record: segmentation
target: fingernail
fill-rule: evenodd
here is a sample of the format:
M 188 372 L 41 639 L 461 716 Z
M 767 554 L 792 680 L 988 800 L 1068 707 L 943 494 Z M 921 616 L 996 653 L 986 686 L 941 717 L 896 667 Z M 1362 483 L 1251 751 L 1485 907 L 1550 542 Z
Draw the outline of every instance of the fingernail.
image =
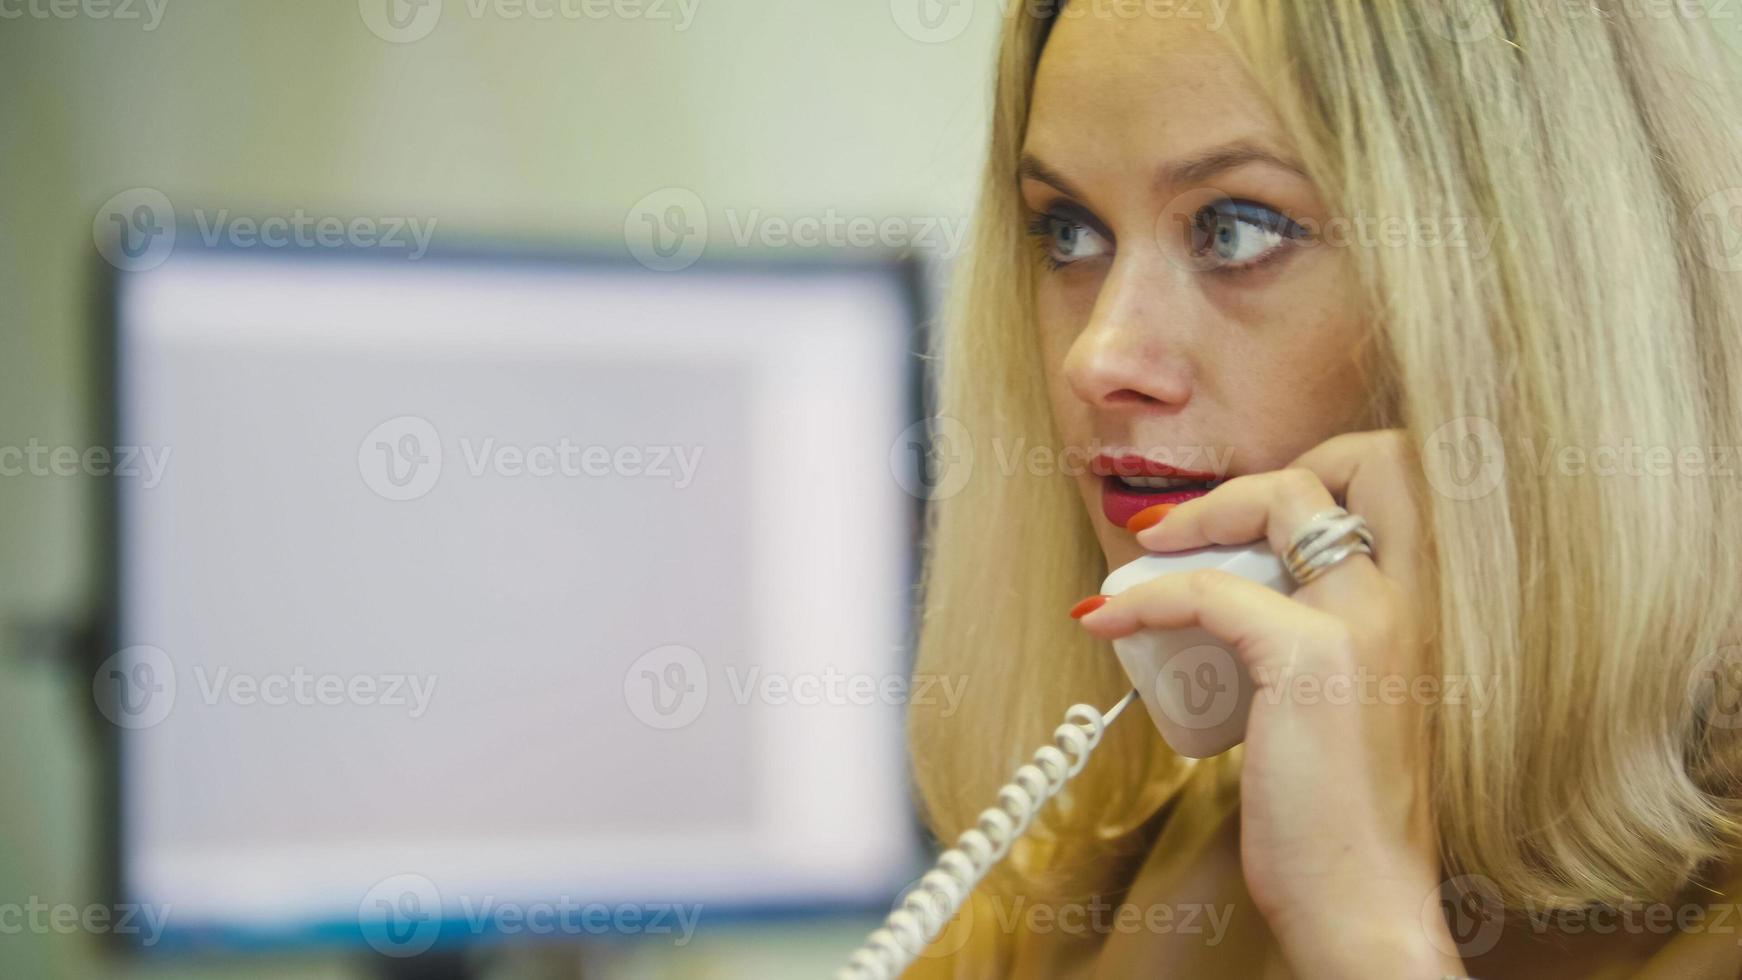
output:
M 1169 503 L 1155 505 L 1138 512 L 1125 525 L 1127 531 L 1134 534 L 1145 530 L 1158 524 L 1177 505 Z
M 1075 619 L 1080 619 L 1099 608 L 1107 602 L 1109 597 L 1105 595 L 1095 595 L 1083 599 L 1070 610 L 1070 618 Z

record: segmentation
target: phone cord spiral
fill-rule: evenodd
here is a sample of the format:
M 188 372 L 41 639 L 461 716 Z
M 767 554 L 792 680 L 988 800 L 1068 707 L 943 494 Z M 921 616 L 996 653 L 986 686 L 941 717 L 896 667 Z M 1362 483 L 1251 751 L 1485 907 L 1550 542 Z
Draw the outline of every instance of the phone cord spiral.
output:
M 893 980 L 942 932 L 986 873 L 1009 853 L 1010 846 L 1026 832 L 1038 810 L 1081 770 L 1106 729 L 1138 695 L 1134 689 L 1104 714 L 1085 704 L 1074 705 L 1066 712 L 1066 722 L 1053 731 L 1053 744 L 1042 746 L 997 793 L 997 805 L 982 811 L 974 826 L 961 834 L 953 847 L 943 852 L 897 907 L 836 974 L 837 980 Z

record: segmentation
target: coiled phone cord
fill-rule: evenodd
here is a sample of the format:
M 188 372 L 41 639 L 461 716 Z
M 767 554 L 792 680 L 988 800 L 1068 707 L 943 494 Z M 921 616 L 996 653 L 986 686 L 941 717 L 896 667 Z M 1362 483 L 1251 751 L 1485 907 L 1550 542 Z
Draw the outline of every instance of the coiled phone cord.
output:
M 1037 749 L 1031 762 L 1019 767 L 1012 781 L 998 789 L 996 805 L 981 812 L 974 827 L 962 833 L 953 847 L 945 851 L 899 905 L 836 974 L 837 980 L 893 980 L 940 934 L 984 875 L 1009 852 L 1011 845 L 1025 833 L 1039 809 L 1082 769 L 1107 728 L 1138 695 L 1134 688 L 1104 714 L 1085 704 L 1074 705 L 1066 712 L 1066 722 L 1054 730 L 1053 743 Z

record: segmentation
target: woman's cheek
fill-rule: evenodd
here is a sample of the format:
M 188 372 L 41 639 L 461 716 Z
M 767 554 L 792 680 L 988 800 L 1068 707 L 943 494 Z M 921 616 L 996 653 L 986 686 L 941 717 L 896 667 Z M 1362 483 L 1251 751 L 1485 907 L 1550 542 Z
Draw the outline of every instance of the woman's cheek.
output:
M 1282 458 L 1273 465 L 1281 465 L 1330 436 L 1358 427 L 1366 412 L 1367 387 L 1358 359 L 1367 332 L 1348 256 L 1327 248 L 1311 248 L 1299 254 L 1267 282 L 1247 283 L 1236 309 L 1238 343 L 1224 353 L 1227 363 L 1242 365 L 1239 371 L 1227 373 L 1226 401 L 1246 415 L 1244 431 L 1265 433 L 1263 456 Z
M 1055 284 L 1043 281 L 1037 286 L 1034 307 L 1035 325 L 1040 335 L 1042 355 L 1050 386 L 1056 389 L 1063 380 L 1065 363 L 1071 347 L 1087 324 L 1092 311 L 1093 297 L 1085 305 L 1080 296 Z

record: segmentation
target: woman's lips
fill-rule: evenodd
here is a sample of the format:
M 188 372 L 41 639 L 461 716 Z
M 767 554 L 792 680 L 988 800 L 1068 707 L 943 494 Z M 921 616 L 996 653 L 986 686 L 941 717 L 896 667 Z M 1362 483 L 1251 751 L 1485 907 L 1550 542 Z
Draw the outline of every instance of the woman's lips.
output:
M 1125 486 L 1117 476 L 1103 477 L 1103 513 L 1109 521 L 1123 529 L 1135 515 L 1147 508 L 1161 504 L 1174 504 L 1206 495 L 1209 491 L 1207 487 L 1199 487 L 1160 491 L 1143 491 L 1133 490 Z
M 1208 494 L 1209 486 L 1221 479 L 1217 474 L 1183 469 L 1135 455 L 1116 456 L 1101 454 L 1091 460 L 1090 471 L 1103 479 L 1103 512 L 1109 521 L 1122 528 L 1138 513 L 1152 506 L 1178 503 Z M 1127 485 L 1120 477 L 1151 481 L 1164 479 L 1172 481 L 1190 481 L 1190 485 L 1173 488 L 1138 489 Z

